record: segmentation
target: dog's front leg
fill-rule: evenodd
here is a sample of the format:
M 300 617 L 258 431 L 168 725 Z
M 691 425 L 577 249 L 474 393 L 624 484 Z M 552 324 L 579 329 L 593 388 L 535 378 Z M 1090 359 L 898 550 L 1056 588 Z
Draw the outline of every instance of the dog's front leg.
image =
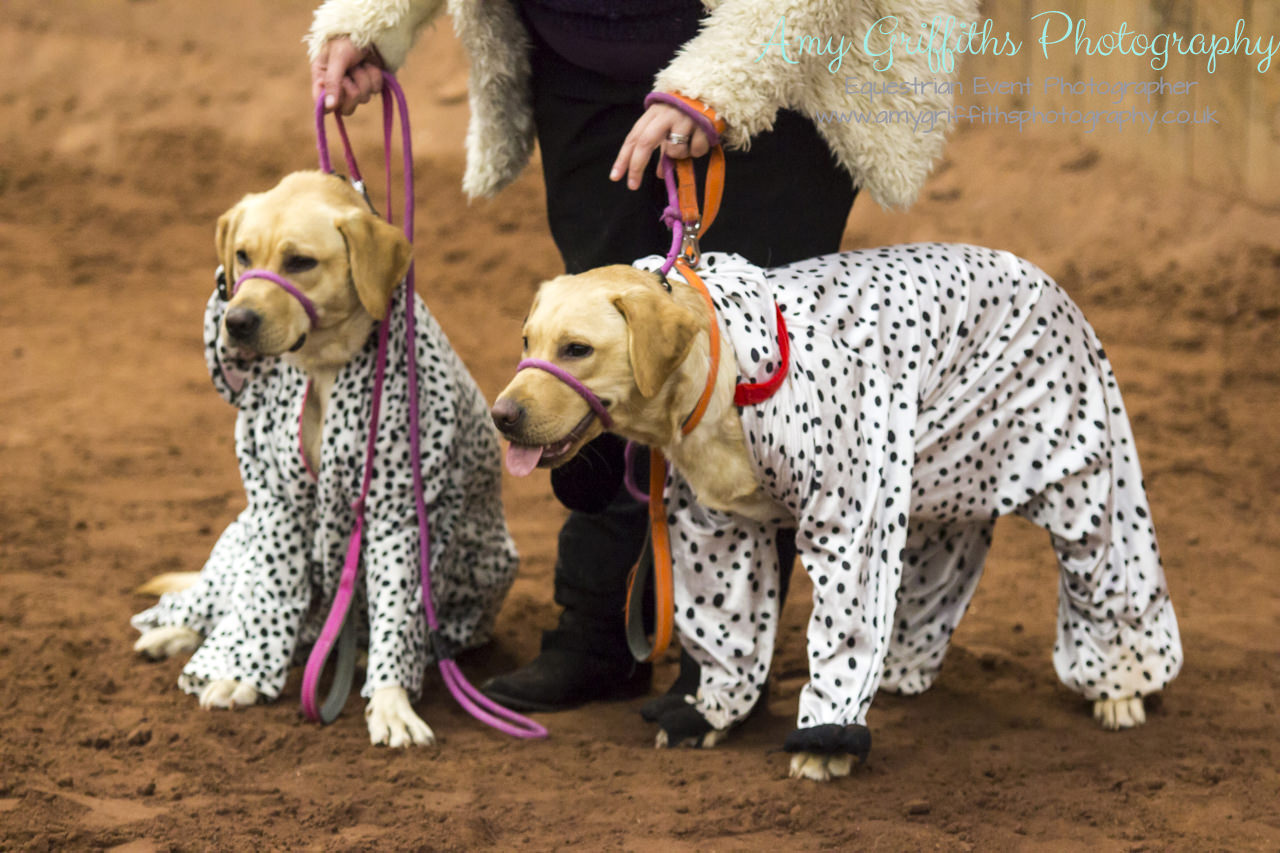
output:
M 851 725 L 845 726 L 829 724 L 798 729 L 789 734 L 784 743 L 784 751 L 791 753 L 790 774 L 791 778 L 807 778 L 817 782 L 850 775 L 854 757 L 865 763 L 871 747 L 871 737 L 869 729 L 862 725 Z
M 149 627 L 132 646 L 134 651 L 151 660 L 160 661 L 181 653 L 195 650 L 200 644 L 202 638 L 199 633 L 185 626 L 180 625 Z
M 685 477 L 676 475 L 668 486 L 667 507 L 677 507 L 670 514 L 670 542 L 674 571 L 675 624 L 682 645 L 697 666 L 699 677 L 695 695 L 684 697 L 684 703 L 671 695 L 652 705 L 658 725 L 657 747 L 678 746 L 711 747 L 725 740 L 729 731 L 744 720 L 761 700 L 768 675 L 779 614 L 779 570 L 774 526 L 699 505 Z
M 235 710 L 256 705 L 260 697 L 258 690 L 250 684 L 233 679 L 227 678 L 213 680 L 207 684 L 201 692 L 199 698 L 199 706 L 204 710 L 223 709 Z
M 655 739 L 655 748 L 665 748 L 682 746 L 696 748 L 712 748 L 727 738 L 727 730 L 717 730 L 699 713 L 693 704 L 688 704 L 663 713 L 658 719 L 659 729 Z
M 365 710 L 365 715 L 371 743 L 395 748 L 435 744 L 434 732 L 414 711 L 409 696 L 409 689 L 417 690 L 423 673 L 430 661 L 426 621 L 421 602 L 421 588 L 417 573 L 411 570 L 418 565 L 417 536 L 417 518 L 412 506 L 399 508 L 401 515 L 385 501 L 371 506 L 370 542 L 378 543 L 367 558 L 366 573 L 370 627 L 366 686 L 375 685 Z
M 431 745 L 435 743 L 434 732 L 413 710 L 406 690 L 398 684 L 375 689 L 364 711 L 372 745 L 382 744 L 395 748 L 417 745 Z

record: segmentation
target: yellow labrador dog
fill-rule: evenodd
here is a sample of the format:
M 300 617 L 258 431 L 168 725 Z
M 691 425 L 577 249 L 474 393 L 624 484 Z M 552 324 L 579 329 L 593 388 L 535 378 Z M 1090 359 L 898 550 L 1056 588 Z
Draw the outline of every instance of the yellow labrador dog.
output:
M 1080 310 L 1041 270 L 1011 254 L 970 246 L 919 244 L 838 254 L 765 271 L 734 255 L 706 255 L 703 276 L 716 308 L 713 320 L 700 296 L 679 275 L 661 276 L 658 257 L 557 278 L 541 286 L 524 325 L 524 355 L 542 369 L 522 369 L 498 397 L 491 413 L 508 440 L 507 467 L 516 474 L 564 463 L 604 428 L 586 397 L 594 396 L 622 437 L 661 448 L 674 467 L 665 494 L 675 575 L 676 629 L 702 672 L 697 695 L 659 715 L 658 745 L 712 745 L 750 712 L 766 682 L 780 607 L 774 537 L 780 527 L 796 527 L 798 553 L 814 584 L 814 606 L 808 633 L 810 679 L 800 696 L 797 728 L 786 740 L 793 775 L 820 780 L 846 774 L 871 748 L 866 716 L 877 688 L 917 694 L 932 685 L 955 627 L 975 589 L 996 517 L 1015 511 L 1050 531 L 1063 576 L 1054 665 L 1063 682 L 1092 701 L 1095 715 L 1107 729 L 1143 723 L 1143 699 L 1177 675 L 1182 654 L 1129 426 L 1111 368 Z M 736 388 L 775 376 L 783 382 L 764 402 L 735 402 Z M 687 435 L 682 428 L 709 384 L 711 398 L 704 416 Z M 717 322 L 723 353 L 712 376 L 710 323 Z M 586 387 L 581 395 L 557 371 Z
M 205 317 L 206 355 L 216 389 L 239 408 L 236 447 L 249 505 L 221 536 L 201 573 L 161 576 L 142 589 L 163 595 L 156 606 L 134 617 L 138 652 L 153 659 L 195 650 L 179 681 L 206 708 L 240 708 L 279 695 L 291 662 L 313 639 L 333 597 L 355 518 L 352 504 L 362 493 L 380 319 L 387 317 L 387 363 L 376 444 L 378 459 L 406 459 L 409 453 L 404 299 L 396 291 L 410 264 L 411 248 L 403 233 L 373 213 L 364 197 L 339 177 L 315 171 L 290 174 L 269 192 L 248 195 L 217 221 L 217 253 L 235 292 L 212 296 Z M 502 514 L 497 440 L 483 396 L 420 299 L 413 297 L 421 422 L 432 438 L 421 443 L 432 542 L 433 592 L 445 639 L 460 649 L 487 641 L 497 609 L 514 576 L 516 557 Z M 418 527 L 408 465 L 376 465 L 364 511 L 363 573 L 369 635 L 366 714 L 371 741 L 395 746 L 431 743 L 434 734 L 410 706 L 433 655 L 423 617 L 418 562 Z M 240 278 L 252 268 L 283 280 Z

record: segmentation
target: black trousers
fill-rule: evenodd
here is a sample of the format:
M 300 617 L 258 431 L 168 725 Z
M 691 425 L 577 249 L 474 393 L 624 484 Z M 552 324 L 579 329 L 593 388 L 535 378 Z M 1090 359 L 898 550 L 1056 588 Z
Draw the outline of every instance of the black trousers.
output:
M 544 48 L 534 47 L 533 104 L 544 175 L 550 230 L 570 274 L 668 251 L 671 235 L 659 219 L 666 203 L 665 187 L 650 166 L 638 191 L 608 180 L 609 169 L 625 136 L 642 113 L 648 84 L 614 81 L 571 65 Z M 754 137 L 749 151 L 726 151 L 725 185 L 720 214 L 700 244 L 703 251 L 733 251 L 759 266 L 776 266 L 837 251 L 857 190 L 808 119 L 785 110 L 778 115 L 774 130 Z M 573 511 L 561 531 L 555 575 L 555 601 L 564 609 L 559 628 L 544 637 L 544 647 L 572 648 L 606 657 L 629 658 L 623 630 L 627 575 L 642 551 L 647 529 L 646 507 L 633 501 L 620 486 L 623 442 L 607 434 L 591 444 L 572 462 L 552 472 L 553 489 Z M 795 557 L 794 531 L 779 536 L 779 557 L 785 582 Z

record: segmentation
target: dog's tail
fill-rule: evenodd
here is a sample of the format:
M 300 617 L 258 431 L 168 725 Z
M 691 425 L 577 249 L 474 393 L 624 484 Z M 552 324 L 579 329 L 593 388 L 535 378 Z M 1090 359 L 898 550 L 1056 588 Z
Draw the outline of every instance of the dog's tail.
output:
M 194 584 L 199 576 L 199 572 L 169 572 L 158 575 L 142 584 L 133 591 L 138 594 L 158 596 L 171 592 L 176 592 L 186 589 Z

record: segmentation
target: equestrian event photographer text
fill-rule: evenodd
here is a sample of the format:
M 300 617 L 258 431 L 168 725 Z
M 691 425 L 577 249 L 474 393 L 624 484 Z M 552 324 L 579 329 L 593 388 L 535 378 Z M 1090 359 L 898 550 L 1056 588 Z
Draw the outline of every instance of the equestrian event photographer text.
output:
M 967 82 L 956 80 L 867 81 L 845 77 L 843 91 L 858 104 L 849 110 L 817 111 L 812 116 L 817 123 L 908 124 L 916 133 L 931 133 L 957 123 L 1012 126 L 1020 132 L 1032 125 L 1080 125 L 1087 134 L 1106 126 L 1121 131 L 1134 129 L 1150 134 L 1157 126 L 1181 124 L 1220 124 L 1215 107 L 1178 105 L 1177 98 L 1189 98 L 1201 81 L 1160 79 L 1143 81 L 1072 80 L 1050 75 L 1034 83 L 1030 77 L 1018 81 L 976 77 Z M 1071 100 L 1087 96 L 1110 106 L 1101 109 L 1069 105 L 1050 108 L 1007 108 L 986 104 L 958 104 L 949 109 L 931 110 L 900 109 L 896 104 L 897 96 L 932 93 L 955 95 L 1048 95 Z M 1139 106 L 1119 107 L 1124 100 L 1141 101 L 1145 109 Z
M 1257 71 L 1266 73 L 1280 47 L 1272 35 L 1249 37 L 1244 18 L 1238 18 L 1230 35 L 1211 33 L 1139 32 L 1123 22 L 1113 31 L 1093 32 L 1084 17 L 1076 18 L 1065 12 L 1052 9 L 1029 17 L 1042 26 L 1036 42 L 1045 58 L 1069 48 L 1077 55 L 1098 56 L 1125 55 L 1150 57 L 1149 66 L 1156 71 L 1165 69 L 1170 55 L 1197 55 L 1205 57 L 1206 71 L 1214 73 L 1219 56 L 1258 56 Z M 911 35 L 910 27 L 895 16 L 884 16 L 875 21 L 859 41 L 864 55 L 875 58 L 874 69 L 882 73 L 892 68 L 896 56 L 926 53 L 931 72 L 953 72 L 957 55 L 976 54 L 1010 56 L 1019 54 L 1024 46 L 1007 31 L 1001 36 L 995 35 L 991 18 L 967 26 L 958 24 L 954 16 L 936 16 Z M 839 72 L 845 58 L 859 43 L 843 35 L 821 34 L 788 35 L 786 17 L 782 15 L 761 47 L 756 63 L 776 51 L 786 63 L 797 64 L 805 56 L 830 57 L 827 67 L 833 75 Z

